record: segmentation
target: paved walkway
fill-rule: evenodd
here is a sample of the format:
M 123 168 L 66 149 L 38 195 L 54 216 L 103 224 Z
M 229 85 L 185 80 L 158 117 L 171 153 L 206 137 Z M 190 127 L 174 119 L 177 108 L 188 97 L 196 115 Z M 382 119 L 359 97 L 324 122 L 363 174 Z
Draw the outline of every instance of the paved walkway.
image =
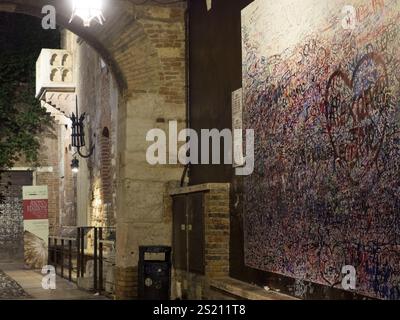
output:
M 25 299 L 36 300 L 107 300 L 107 298 L 88 292 L 78 289 L 76 285 L 67 281 L 67 280 L 57 277 L 56 284 L 57 290 L 44 290 L 42 287 L 42 282 L 43 276 L 39 271 L 27 270 L 20 266 L 22 265 L 10 264 L 0 264 L 0 300 L 8 299 L 15 300 Z
M 29 299 L 30 297 L 28 293 L 15 281 L 7 275 L 7 274 L 0 270 L 0 300 L 9 299 Z

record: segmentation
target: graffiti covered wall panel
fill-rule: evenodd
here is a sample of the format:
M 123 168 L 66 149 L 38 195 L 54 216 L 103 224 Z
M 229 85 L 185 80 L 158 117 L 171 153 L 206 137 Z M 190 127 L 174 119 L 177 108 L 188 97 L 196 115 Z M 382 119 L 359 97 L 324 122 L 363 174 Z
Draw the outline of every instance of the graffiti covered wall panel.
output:
M 344 265 L 353 265 L 357 272 L 357 293 L 388 299 L 400 299 L 400 26 L 400 1 L 394 0 L 333 1 L 327 0 L 294 0 L 272 1 L 257 0 L 242 12 L 243 60 L 243 85 L 247 128 L 255 130 L 255 174 L 245 178 L 245 204 L 244 217 L 246 265 L 257 269 L 274 272 L 327 285 L 339 285 L 342 278 L 341 270 Z

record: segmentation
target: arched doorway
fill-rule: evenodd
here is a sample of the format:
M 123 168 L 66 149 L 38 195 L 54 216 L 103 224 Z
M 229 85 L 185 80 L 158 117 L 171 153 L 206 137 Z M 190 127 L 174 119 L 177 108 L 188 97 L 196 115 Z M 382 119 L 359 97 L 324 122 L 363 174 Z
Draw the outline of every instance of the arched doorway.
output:
M 185 121 L 186 92 L 185 49 L 185 5 L 183 1 L 166 4 L 147 2 L 142 5 L 136 5 L 129 1 L 106 1 L 105 11 L 106 23 L 102 26 L 98 25 L 85 29 L 78 19 L 69 25 L 70 9 L 70 0 L 55 0 L 51 1 L 37 0 L 16 0 L 12 1 L 0 1 L 0 11 L 19 13 L 42 17 L 42 7 L 49 4 L 55 6 L 57 14 L 57 24 L 67 28 L 86 42 L 99 54 L 115 78 L 118 88 L 117 125 L 115 129 L 117 142 L 115 146 L 116 158 L 116 224 L 117 228 L 116 277 L 117 282 L 116 295 L 120 298 L 130 298 L 135 297 L 136 269 L 138 258 L 138 246 L 142 244 L 149 245 L 170 244 L 171 240 L 170 214 L 165 205 L 166 186 L 172 181 L 179 181 L 182 174 L 182 168 L 176 165 L 159 167 L 153 167 L 148 164 L 145 157 L 147 146 L 145 139 L 146 133 L 152 128 L 166 128 L 169 120 L 177 120 L 183 125 Z

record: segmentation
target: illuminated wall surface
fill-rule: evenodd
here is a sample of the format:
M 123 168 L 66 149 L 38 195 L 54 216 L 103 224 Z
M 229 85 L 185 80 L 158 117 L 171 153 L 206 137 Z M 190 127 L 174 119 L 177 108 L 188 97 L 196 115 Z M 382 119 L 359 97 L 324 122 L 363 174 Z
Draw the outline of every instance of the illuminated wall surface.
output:
M 318 283 L 340 287 L 342 266 L 353 265 L 357 271 L 357 293 L 388 299 L 400 299 L 400 54 L 400 1 L 386 0 L 342 1 L 338 0 L 295 0 L 273 1 L 257 0 L 244 10 L 242 19 L 244 91 L 245 95 L 246 127 L 256 130 L 256 172 L 245 179 L 245 259 L 248 266 Z M 345 5 L 354 5 L 356 17 L 345 18 L 342 10 Z

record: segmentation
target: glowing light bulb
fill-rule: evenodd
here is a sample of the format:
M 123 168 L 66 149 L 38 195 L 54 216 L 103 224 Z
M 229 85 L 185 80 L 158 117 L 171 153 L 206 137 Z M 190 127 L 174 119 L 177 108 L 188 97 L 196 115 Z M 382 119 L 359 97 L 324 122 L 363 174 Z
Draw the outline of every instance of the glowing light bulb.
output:
M 79 160 L 76 158 L 75 157 L 72 161 L 71 165 L 71 169 L 73 173 L 78 173 L 79 171 Z
M 76 16 L 81 18 L 83 22 L 84 27 L 90 27 L 90 25 L 93 20 L 97 20 L 102 26 L 105 20 L 103 13 L 103 0 L 72 0 L 73 8 L 72 15 L 70 20 L 70 24 Z
M 74 173 L 79 173 L 79 168 L 73 168 L 72 171 Z

